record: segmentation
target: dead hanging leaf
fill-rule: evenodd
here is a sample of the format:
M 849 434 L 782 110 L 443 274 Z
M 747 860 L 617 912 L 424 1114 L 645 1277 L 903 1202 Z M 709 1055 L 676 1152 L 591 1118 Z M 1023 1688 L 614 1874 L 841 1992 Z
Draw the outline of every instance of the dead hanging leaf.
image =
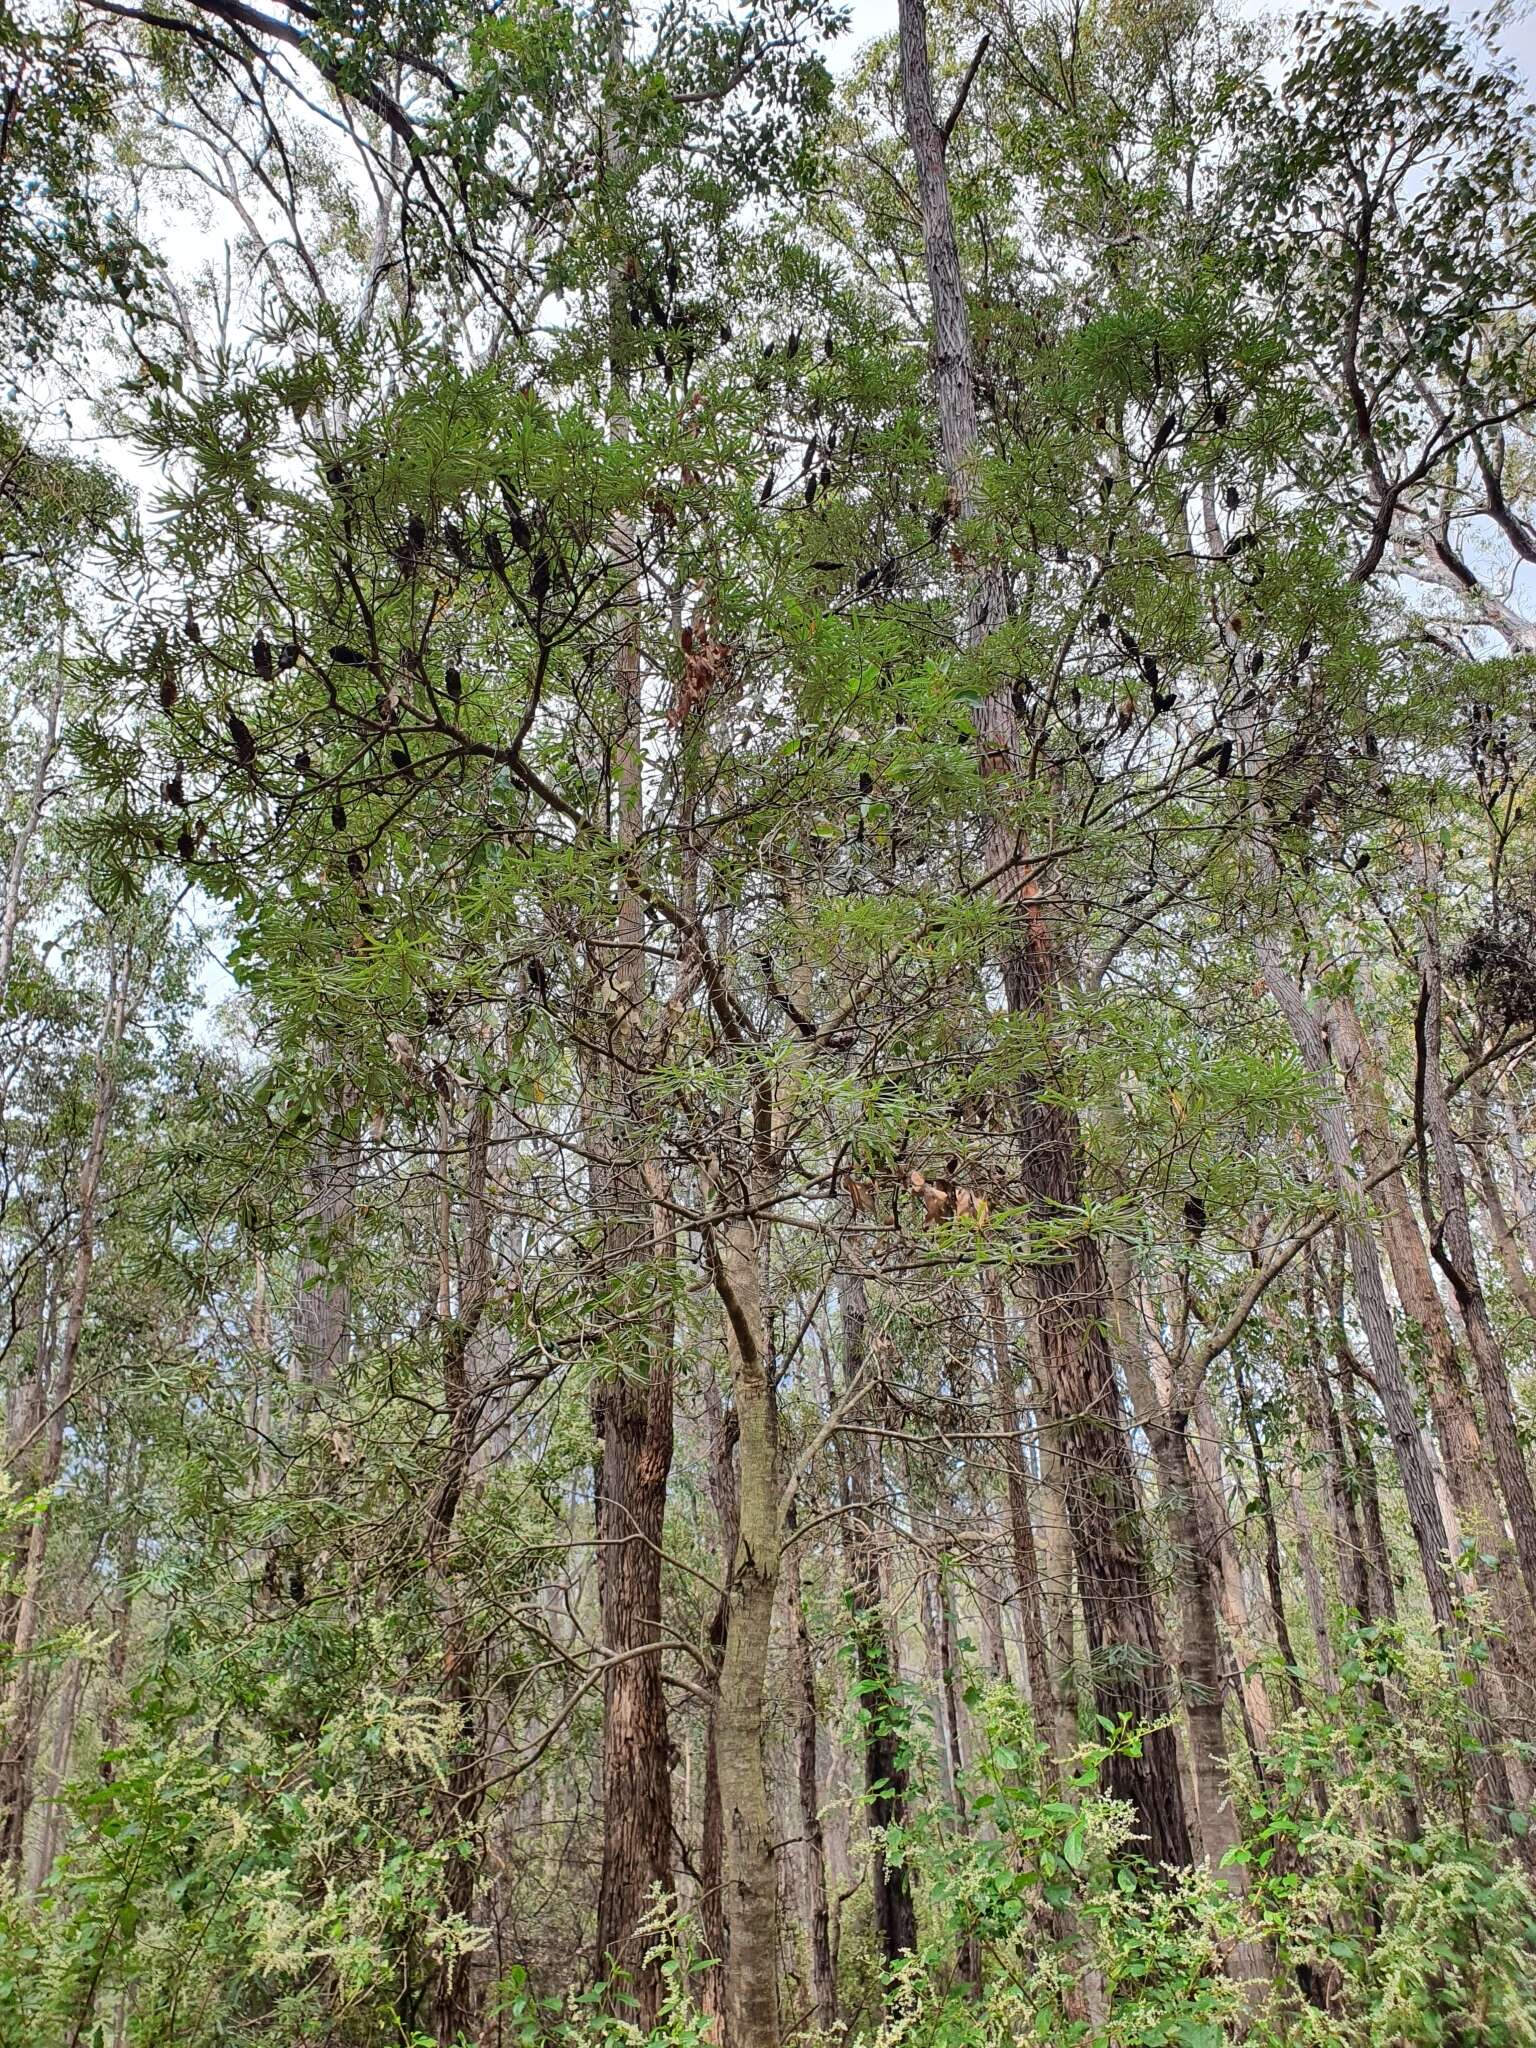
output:
M 859 1179 L 849 1172 L 844 1177 L 844 1185 L 854 1216 L 874 1215 L 877 1190 L 875 1182 Z
M 707 621 L 696 615 L 692 625 L 684 628 L 681 637 L 683 664 L 668 721 L 675 730 L 703 708 L 719 684 L 729 676 L 732 649 L 727 643 L 714 638 Z
M 985 1196 L 949 1176 L 931 1178 L 915 1167 L 908 1175 L 908 1188 L 921 1201 L 925 1224 L 936 1224 L 952 1219 L 968 1219 L 979 1229 L 986 1229 L 990 1222 L 990 1204 Z

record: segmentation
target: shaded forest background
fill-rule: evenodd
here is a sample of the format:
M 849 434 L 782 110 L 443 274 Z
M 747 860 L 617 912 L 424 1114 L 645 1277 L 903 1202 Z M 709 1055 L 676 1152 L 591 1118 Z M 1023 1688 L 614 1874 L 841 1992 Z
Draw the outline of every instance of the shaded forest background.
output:
M 99 2048 L 532 2048 L 541 2042 L 994 2044 L 1536 2044 L 1536 835 L 1536 117 L 1498 31 L 1414 6 L 1269 23 L 1199 0 L 901 0 L 899 33 L 854 53 L 831 3 L 44 0 L 0 13 L 0 315 L 13 374 L 0 403 L 0 1371 L 0 2042 Z

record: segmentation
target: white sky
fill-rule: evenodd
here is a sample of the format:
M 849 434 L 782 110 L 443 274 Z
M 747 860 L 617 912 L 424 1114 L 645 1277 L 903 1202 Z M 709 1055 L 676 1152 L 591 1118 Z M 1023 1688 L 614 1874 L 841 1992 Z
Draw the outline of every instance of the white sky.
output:
M 1506 55 L 1516 64 L 1526 79 L 1536 86 L 1536 0 L 1523 0 L 1511 10 L 1498 39 Z M 897 17 L 897 0 L 851 0 L 851 32 L 842 45 L 845 53 L 878 36 L 895 32 Z M 1256 11 L 1307 12 L 1305 0 L 1275 0 Z M 1469 0 L 1450 0 L 1452 14 L 1465 20 L 1488 10 L 1482 6 L 1469 4 Z M 1375 0 L 1355 0 L 1367 11 L 1385 12 L 1393 4 L 1401 4 L 1401 0 L 1387 0 L 1387 6 L 1378 6 Z

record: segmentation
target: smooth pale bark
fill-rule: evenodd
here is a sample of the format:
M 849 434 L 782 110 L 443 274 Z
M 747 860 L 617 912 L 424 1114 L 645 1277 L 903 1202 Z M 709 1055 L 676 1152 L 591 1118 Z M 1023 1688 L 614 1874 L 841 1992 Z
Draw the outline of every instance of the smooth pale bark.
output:
M 1509 1289 L 1525 1314 L 1536 1319 L 1536 1285 L 1526 1267 L 1523 1247 L 1501 1189 L 1491 1152 L 1487 1095 L 1479 1089 L 1472 1095 L 1472 1152 L 1476 1164 L 1478 1191 L 1489 1222 L 1491 1232 Z
M 1528 1598 L 1536 1603 L 1536 1495 L 1520 1440 L 1504 1356 L 1489 1315 L 1471 1229 L 1466 1187 L 1442 1068 L 1439 948 L 1432 921 L 1426 921 L 1420 995 L 1418 1085 L 1432 1154 L 1439 1215 L 1433 1213 L 1428 1175 L 1423 1175 L 1421 1191 L 1433 1255 L 1453 1290 L 1476 1372 L 1486 1434 Z
M 1328 1376 L 1322 1361 L 1323 1348 L 1318 1306 L 1319 1285 L 1315 1262 L 1310 1251 L 1305 1256 L 1302 1294 L 1308 1349 L 1292 1374 L 1299 1405 L 1307 1421 L 1307 1438 L 1318 1450 L 1321 1486 L 1334 1556 L 1335 1572 L 1343 1606 L 1363 1621 L 1372 1619 L 1366 1558 L 1348 1475 L 1341 1430 Z
M 1255 945 L 1259 964 L 1314 1085 L 1314 1111 L 1334 1189 L 1347 1208 L 1343 1231 L 1358 1308 L 1435 1624 L 1449 1639 L 1454 1623 L 1453 1593 L 1446 1565 L 1446 1540 L 1432 1473 L 1419 1433 L 1409 1381 L 1402 1364 L 1376 1247 L 1361 1213 L 1362 1187 L 1352 1148 L 1344 1106 L 1328 1056 L 1321 1023 L 1303 995 L 1272 933 L 1262 932 Z
M 1339 1232 L 1347 1248 L 1356 1305 L 1367 1340 L 1375 1388 L 1383 1410 L 1436 1630 L 1448 1657 L 1458 1654 L 1453 1588 L 1447 1564 L 1447 1544 L 1432 1472 L 1417 1424 L 1411 1389 L 1400 1355 L 1377 1250 L 1362 1211 L 1363 1190 L 1350 1139 L 1344 1101 L 1329 1060 L 1321 1024 L 1284 963 L 1273 935 L 1265 932 L 1255 946 L 1267 983 L 1289 1026 L 1314 1087 L 1315 1113 L 1332 1179 L 1346 1214 Z M 1487 1685 L 1475 1666 L 1461 1664 L 1484 1739 L 1483 1779 L 1497 1808 L 1509 1808 L 1509 1784 L 1497 1742 Z M 1379 1509 L 1374 1516 L 1374 1544 L 1383 1595 L 1391 1596 L 1390 1559 L 1380 1531 Z M 1335 1316 L 1338 1350 L 1346 1366 L 1343 1392 L 1347 1403 L 1354 1392 L 1341 1314 Z
M 1479 1560 L 1476 1576 L 1486 1588 L 1504 1639 L 1494 1653 L 1523 1691 L 1530 1644 L 1536 1644 L 1536 1617 L 1506 1526 L 1460 1352 L 1452 1332 L 1392 1144 L 1380 1066 L 1353 1005 L 1340 996 L 1329 1006 L 1328 1039 L 1340 1067 L 1363 1162 L 1374 1183 L 1384 1241 L 1399 1302 L 1422 1338 L 1420 1370 L 1435 1429 L 1446 1484 L 1462 1533 L 1471 1538 Z
M 1531 1173 L 1519 1121 L 1512 1104 L 1506 1095 L 1498 1094 L 1493 1097 L 1507 1152 L 1514 1198 L 1515 1212 L 1512 1220 L 1519 1234 L 1526 1261 L 1536 1271 L 1536 1182 Z
M 1215 1557 L 1217 1601 L 1223 1624 L 1239 1666 L 1239 1679 L 1253 1747 L 1261 1757 L 1273 1737 L 1273 1710 L 1261 1665 L 1261 1655 L 1228 1505 L 1228 1490 L 1222 1448 L 1222 1435 L 1207 1385 L 1200 1386 L 1192 1406 L 1192 1450 L 1201 1485 L 1197 1502 L 1208 1554 Z M 1294 1663 L 1283 1600 L 1281 1562 L 1267 1467 L 1260 1444 L 1256 1465 L 1256 1489 L 1265 1530 L 1265 1569 L 1272 1624 L 1281 1659 L 1288 1668 Z
M 1060 1422 L 1068 1503 L 1097 1710 L 1111 1725 L 1146 1729 L 1133 1753 L 1121 1748 L 1105 1762 L 1105 1788 L 1132 1805 L 1146 1851 L 1155 1862 L 1188 1863 L 1191 1847 L 1172 1729 L 1164 1723 L 1173 1697 L 1119 1387 L 1107 1339 L 1108 1291 L 1098 1244 L 1084 1232 L 1058 1256 L 1035 1264 L 1041 1391 L 1054 1419 Z M 976 515 L 980 442 L 970 324 L 944 159 L 944 138 L 933 106 L 924 0 L 899 0 L 899 52 L 906 134 L 914 159 L 932 326 L 930 354 L 942 461 L 953 515 L 963 523 Z M 1007 783 L 1018 768 L 1017 723 L 1008 686 L 992 688 L 975 713 L 978 759 L 988 792 L 983 858 L 1011 924 L 1000 965 L 1008 1011 L 1054 1024 L 1059 1007 L 1060 974 L 1055 942 L 1038 895 L 1023 880 L 1017 836 L 1006 820 Z M 1020 1085 L 1021 1188 L 1033 1214 L 1054 1225 L 1081 1208 L 1082 1169 L 1080 1137 L 1073 1118 L 1035 1081 Z M 966 645 L 979 648 L 1006 618 L 1006 590 L 995 551 L 988 549 L 970 571 Z
M 0 1015 L 5 1009 L 26 890 L 27 867 L 48 797 L 49 779 L 60 744 L 60 725 L 67 671 L 61 645 L 56 656 L 53 684 L 44 716 L 44 725 L 29 791 L 26 810 L 18 826 L 6 872 L 3 903 L 0 907 Z M 0 1116 L 5 1113 L 8 1077 L 0 1077 Z

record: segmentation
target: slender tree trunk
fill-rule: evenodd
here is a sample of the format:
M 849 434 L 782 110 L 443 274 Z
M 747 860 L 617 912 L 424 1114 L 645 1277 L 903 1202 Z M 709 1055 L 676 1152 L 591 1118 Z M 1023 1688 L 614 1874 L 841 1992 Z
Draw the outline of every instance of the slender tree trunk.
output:
M 1506 1527 L 1463 1366 L 1395 1158 L 1378 1065 L 1352 1005 L 1338 997 L 1329 1011 L 1329 1040 L 1341 1068 L 1364 1163 L 1376 1184 L 1384 1238 L 1399 1300 L 1422 1341 L 1422 1374 L 1449 1491 L 1464 1532 L 1472 1538 L 1478 1556 L 1495 1560 L 1492 1570 L 1479 1564 L 1479 1579 L 1487 1584 L 1508 1651 L 1536 1640 L 1536 1617 Z
M 709 1227 L 712 1277 L 726 1313 L 738 1433 L 739 1532 L 729 1580 L 729 1612 L 720 1673 L 716 1746 L 722 1808 L 727 1946 L 724 2007 L 726 2048 L 770 2048 L 779 2038 L 777 1891 L 774 1836 L 764 1753 L 766 1688 L 776 1591 L 781 1567 L 776 1405 L 767 1327 L 760 1288 L 758 1232 L 752 1222 L 731 1217 Z
M 1255 944 L 1260 966 L 1296 1043 L 1315 1090 L 1317 1120 L 1334 1187 L 1350 1213 L 1343 1227 L 1356 1299 L 1436 1626 L 1449 1640 L 1453 1627 L 1453 1597 L 1445 1562 L 1446 1542 L 1432 1472 L 1420 1438 L 1410 1385 L 1402 1365 L 1376 1247 L 1359 1212 L 1361 1190 L 1341 1098 L 1328 1059 L 1321 1026 L 1284 961 L 1273 935 L 1263 932 Z
M 726 1582 L 712 1616 L 707 1657 L 711 1672 L 710 1699 L 705 1735 L 705 1760 L 700 1849 L 700 1920 L 703 1951 L 719 1965 L 704 1976 L 701 1999 L 718 2033 L 724 2026 L 725 1969 L 728 1935 L 726 1916 L 724 1828 L 718 1757 L 719 1675 L 725 1652 L 730 1603 L 729 1562 L 736 1552 L 739 1529 L 739 1500 L 735 1468 L 736 1422 L 734 1411 L 726 1412 L 713 1379 L 708 1379 L 705 1390 L 709 1411 L 710 1491 L 719 1528 L 719 1550 Z
M 1304 1595 L 1318 1659 L 1320 1677 L 1324 1691 L 1331 1696 L 1337 1693 L 1338 1685 L 1329 1620 L 1327 1598 L 1312 1536 L 1310 1515 L 1303 1493 L 1299 1469 L 1293 1466 L 1288 1474 L 1287 1489 L 1296 1536 L 1297 1555 L 1302 1578 Z
M 332 1131 L 322 1139 L 308 1169 L 303 1226 L 303 1247 L 298 1276 L 294 1326 L 294 1371 L 299 1383 L 310 1388 L 324 1387 L 345 1369 L 350 1350 L 351 1288 L 344 1269 L 353 1231 L 353 1216 L 361 1159 L 361 1138 L 347 1128 L 352 1109 L 344 1100 Z
M 1418 1021 L 1418 1075 L 1420 1123 L 1430 1139 L 1440 1214 L 1435 1218 L 1427 1171 L 1420 1175 L 1432 1253 L 1454 1292 L 1476 1371 L 1487 1436 L 1528 1598 L 1536 1603 L 1536 1496 L 1520 1441 L 1505 1361 L 1487 1309 L 1472 1236 L 1465 1183 L 1443 1075 L 1441 1043 L 1441 988 L 1438 940 L 1432 919 L 1426 919 Z
M 1265 1449 L 1240 1356 L 1234 1353 L 1234 1380 L 1238 1406 L 1254 1462 L 1256 1495 L 1259 1501 L 1265 1537 L 1265 1579 L 1276 1641 L 1287 1675 L 1287 1684 L 1293 1707 L 1302 1704 L 1296 1657 L 1289 1630 L 1283 1591 L 1283 1571 L 1276 1512 Z
M 877 1939 L 881 1958 L 889 1965 L 917 1947 L 916 1912 L 906 1869 L 887 1860 L 882 1831 L 905 1820 L 908 1782 L 902 1755 L 905 1744 L 905 1710 L 900 1694 L 897 1661 L 882 1582 L 879 1541 L 873 1521 L 876 1499 L 876 1460 L 867 1437 L 855 1430 L 847 1436 L 843 1531 L 848 1572 L 857 1708 L 863 1731 L 865 1790 L 869 1825 L 874 1832 L 871 1881 Z M 846 1265 L 839 1281 L 843 1344 L 842 1378 L 844 1399 L 862 1384 L 865 1375 L 868 1309 L 863 1277 Z
M 62 1826 L 62 1792 L 69 1773 L 85 1679 L 85 1663 L 77 1657 L 71 1662 L 56 1715 L 48 1767 L 47 1789 L 42 1795 L 42 1817 L 36 1828 L 29 1862 L 28 1889 L 35 1896 L 45 1888 L 54 1868 Z
M 1221 1436 L 1208 1386 L 1199 1388 L 1191 1409 L 1195 1470 L 1201 1483 L 1199 1507 L 1208 1552 L 1215 1553 L 1217 1603 L 1240 1670 L 1239 1677 L 1251 1737 L 1258 1759 L 1269 1747 L 1273 1733 L 1273 1710 L 1263 1671 L 1229 1505 Z M 1294 1662 L 1280 1587 L 1282 1582 L 1281 1559 L 1267 1465 L 1261 1439 L 1255 1447 L 1257 1492 L 1265 1533 L 1265 1570 L 1273 1633 L 1282 1660 L 1288 1666 Z M 1235 1368 L 1241 1384 L 1240 1359 Z
M 642 1927 L 658 1893 L 669 1897 L 673 1887 L 671 1764 L 662 1664 L 662 1538 L 674 1438 L 670 1312 L 657 1306 L 651 1261 L 665 1262 L 660 1208 L 653 1212 L 644 1163 L 643 1109 L 628 1081 L 646 998 L 645 911 L 637 893 L 621 885 L 607 960 L 618 1002 L 598 1140 L 605 1253 L 630 1312 L 630 1327 L 641 1332 L 638 1356 L 621 1352 L 594 1395 L 594 1424 L 601 1443 L 595 1514 L 605 1666 L 603 1734 L 603 1857 L 598 1909 L 599 1966 L 616 1971 L 639 2006 L 634 2016 L 643 2028 L 655 2022 L 662 1990 L 660 1961 Z M 614 521 L 608 549 L 620 584 L 615 687 L 618 727 L 613 753 L 615 837 L 624 852 L 637 848 L 644 828 L 643 711 L 636 542 L 627 518 Z M 622 256 L 616 248 L 608 272 L 608 437 L 621 445 L 632 439 L 631 384 L 635 345 Z M 608 16 L 609 49 L 602 124 L 603 173 L 617 208 L 625 198 L 629 151 L 615 116 L 627 69 L 628 12 L 615 5 Z
M 988 1269 L 984 1282 L 987 1314 L 993 1352 L 995 1400 L 1003 1439 L 1010 1537 L 1018 1590 L 1028 1683 L 1037 1736 L 1046 1744 L 1053 1777 L 1059 1777 L 1061 1758 L 1056 1754 L 1059 1716 L 1055 1683 L 1047 1647 L 1039 1562 L 1020 1428 L 1012 1358 L 1002 1286 L 995 1269 Z
M 487 1196 L 490 1108 L 484 1100 L 475 1107 L 469 1130 L 463 1244 L 458 1266 L 457 1303 L 453 1299 L 451 1238 L 444 1237 L 439 1285 L 443 1401 L 448 1433 L 437 1483 L 428 1505 L 426 1551 L 439 1609 L 443 1646 L 444 1694 L 452 1716 L 454 1733 L 439 1803 L 439 1827 L 450 1846 L 445 1889 L 448 1910 L 467 1924 L 472 1917 L 479 1862 L 472 1839 L 485 1793 L 486 1757 L 475 1679 L 476 1647 L 464 1611 L 452 1552 L 453 1526 L 469 1481 L 479 1417 L 470 1371 L 470 1351 L 490 1294 L 490 1214 Z M 443 2048 L 468 2036 L 478 2019 L 473 1952 L 455 1955 L 443 1966 L 437 1992 L 437 2032 Z M 439 1165 L 444 1187 L 450 1185 L 451 1162 L 446 1145 Z
M 106 1021 L 96 1058 L 95 1101 L 79 1182 L 73 1272 L 56 1367 L 48 1388 L 48 1411 L 37 1487 L 45 1496 L 57 1482 L 62 1468 L 71 1399 L 82 1338 L 96 1246 L 96 1221 L 107 1140 L 117 1091 L 118 1065 L 129 1011 L 133 952 L 131 941 L 111 962 Z M 36 1696 L 30 1663 L 41 1618 L 44 1568 L 52 1519 L 46 1500 L 33 1519 L 28 1538 L 23 1583 L 13 1620 L 6 1691 L 0 1715 L 0 1862 L 15 1868 L 22 1854 L 34 1746 Z
M 814 2012 L 818 2029 L 831 2030 L 837 2021 L 837 1992 L 832 1955 L 819 1775 L 817 1694 L 801 1578 L 798 1545 L 790 1539 L 783 1557 L 790 1630 L 790 1689 L 795 1711 L 796 1781 L 801 1831 L 802 1892 Z
M 1097 1709 L 1114 1727 L 1147 1729 L 1136 1743 L 1118 1747 L 1105 1766 L 1106 1789 L 1132 1804 L 1147 1853 L 1157 1862 L 1186 1864 L 1191 1850 L 1172 1729 L 1164 1724 L 1172 1695 L 1120 1394 L 1107 1338 L 1107 1290 L 1099 1246 L 1087 1234 L 1035 1267 L 1042 1391 L 1063 1432 L 1069 1510 Z M 944 138 L 934 113 L 924 0 L 900 0 L 900 70 L 907 134 L 915 164 L 932 322 L 931 356 L 941 452 L 953 514 L 963 522 L 975 515 L 980 444 L 969 319 L 944 159 Z M 985 857 L 999 900 L 1020 923 L 1008 938 L 1002 977 L 1009 1012 L 1055 1022 L 1060 978 L 1052 936 L 1033 888 L 1022 893 L 1017 836 L 1006 821 L 1007 782 L 1018 766 L 1016 721 L 1008 688 L 994 688 L 976 712 L 978 752 L 989 794 Z M 1038 1085 L 1025 1083 L 1020 1098 L 1022 1182 L 1031 1210 L 1053 1224 L 1079 1211 L 1082 1176 L 1079 1139 L 1072 1117 Z M 988 548 L 971 576 L 967 645 L 979 647 L 1006 619 L 1006 591 L 994 550 Z
M 53 684 L 44 717 L 44 728 L 30 786 L 26 811 L 17 829 L 6 871 L 3 902 L 0 906 L 0 1013 L 4 1012 L 14 960 L 16 942 L 25 896 L 27 866 L 47 800 L 49 779 L 60 743 L 60 725 L 67 671 L 61 643 L 56 653 Z M 0 1080 L 0 1117 L 5 1113 L 6 1086 Z

